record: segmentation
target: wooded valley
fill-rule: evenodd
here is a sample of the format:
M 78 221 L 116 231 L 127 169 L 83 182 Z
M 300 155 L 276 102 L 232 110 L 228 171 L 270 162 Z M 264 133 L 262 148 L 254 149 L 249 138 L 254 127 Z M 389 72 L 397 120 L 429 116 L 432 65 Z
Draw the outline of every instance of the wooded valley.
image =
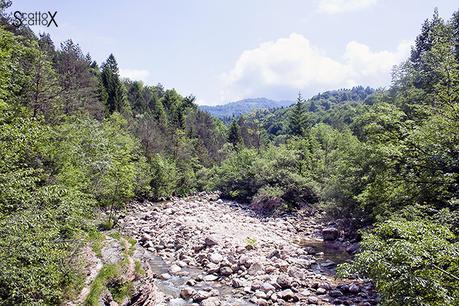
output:
M 299 94 L 296 103 L 290 107 L 261 110 L 239 116 L 228 124 L 199 109 L 194 97 L 166 88 L 120 77 L 115 51 L 102 63 L 97 63 L 76 42 L 69 40 L 56 47 L 48 34 L 36 35 L 27 27 L 15 27 L 6 11 L 8 3 L 1 0 L 0 58 L 0 305 L 62 305 L 77 298 L 84 285 L 82 248 L 97 245 L 100 236 L 117 229 L 131 202 L 156 202 L 206 192 L 220 191 L 223 199 L 236 201 L 255 212 L 261 218 L 274 218 L 285 215 L 323 214 L 323 222 L 334 222 L 344 240 L 359 241 L 360 248 L 350 261 L 337 266 L 337 277 L 371 279 L 381 305 L 459 305 L 459 10 L 448 20 L 443 20 L 436 12 L 422 24 L 409 58 L 395 67 L 391 87 L 375 89 L 361 86 L 324 92 L 307 99 Z M 124 267 L 107 267 L 104 286 L 116 279 Z M 92 288 L 92 295 L 83 302 L 88 305 L 98 305 L 97 289 Z M 134 292 L 120 289 L 116 294 L 121 302 Z M 129 287 L 123 279 L 117 288 Z M 143 277 L 139 267 L 137 278 Z

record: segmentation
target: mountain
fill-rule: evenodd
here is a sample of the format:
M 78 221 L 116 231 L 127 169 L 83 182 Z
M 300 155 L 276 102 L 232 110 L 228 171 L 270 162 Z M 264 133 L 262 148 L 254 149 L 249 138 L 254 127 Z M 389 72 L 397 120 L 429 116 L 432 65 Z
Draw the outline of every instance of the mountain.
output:
M 223 105 L 211 106 L 203 105 L 199 106 L 200 109 L 207 112 L 212 115 L 221 119 L 230 118 L 228 117 L 237 116 L 255 111 L 255 110 L 270 109 L 285 107 L 292 105 L 295 101 L 282 100 L 284 101 L 276 101 L 265 98 L 250 98 L 228 103 Z

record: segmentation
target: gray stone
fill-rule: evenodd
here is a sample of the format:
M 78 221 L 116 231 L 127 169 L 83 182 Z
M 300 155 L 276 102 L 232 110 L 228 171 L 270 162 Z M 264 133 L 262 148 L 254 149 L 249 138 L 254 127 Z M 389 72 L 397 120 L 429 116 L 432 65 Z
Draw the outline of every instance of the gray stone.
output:
M 210 237 L 206 237 L 204 242 L 205 246 L 210 247 L 217 245 L 218 245 L 218 243 L 214 238 Z
M 206 281 L 216 281 L 218 278 L 218 276 L 213 274 L 209 274 L 209 275 L 204 276 L 203 280 Z
M 336 289 L 337 290 L 331 290 L 329 293 L 330 296 L 334 298 L 337 298 L 343 296 L 343 294 L 340 290 Z
M 288 276 L 284 275 L 282 275 L 277 278 L 276 282 L 282 289 L 286 289 L 291 287 L 291 280 Z
M 180 297 L 186 300 L 190 299 L 195 293 L 196 292 L 193 288 L 189 287 L 185 287 L 187 288 L 183 288 L 180 292 Z
M 212 253 L 209 258 L 211 262 L 212 262 L 216 264 L 220 263 L 224 259 L 222 255 L 218 253 Z
M 331 227 L 327 227 L 323 229 L 322 232 L 323 239 L 326 241 L 332 241 L 337 239 L 339 235 L 339 232 L 337 228 Z
M 256 262 L 252 264 L 251 264 L 249 269 L 248 270 L 248 274 L 253 275 L 255 275 L 263 271 L 263 267 L 260 263 Z
M 176 274 L 181 271 L 181 267 L 175 264 L 171 266 L 169 270 L 170 273 L 175 274 Z
M 224 276 L 228 276 L 232 274 L 233 273 L 233 269 L 232 271 L 231 267 L 227 266 L 222 266 L 220 269 L 220 274 Z
M 290 301 L 294 302 L 299 300 L 297 296 L 295 295 L 291 289 L 285 289 L 287 290 L 280 291 L 278 294 L 280 298 L 286 301 Z
M 349 289 L 348 289 L 350 293 L 357 294 L 359 291 L 360 293 L 360 288 L 359 286 L 355 284 L 351 284 L 349 287 Z

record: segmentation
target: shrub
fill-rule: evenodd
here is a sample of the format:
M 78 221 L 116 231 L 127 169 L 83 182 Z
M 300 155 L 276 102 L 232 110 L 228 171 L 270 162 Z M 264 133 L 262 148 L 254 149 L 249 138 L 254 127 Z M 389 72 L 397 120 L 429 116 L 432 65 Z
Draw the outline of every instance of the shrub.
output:
M 351 264 L 344 264 L 339 267 L 338 271 L 341 276 L 347 276 L 355 274 L 371 278 L 375 283 L 378 291 L 381 295 L 383 305 L 456 305 L 459 301 L 459 242 L 455 242 L 456 237 L 444 226 L 426 221 L 389 220 L 376 226 L 373 230 L 364 233 L 361 245 L 363 251 L 357 255 L 355 261 Z

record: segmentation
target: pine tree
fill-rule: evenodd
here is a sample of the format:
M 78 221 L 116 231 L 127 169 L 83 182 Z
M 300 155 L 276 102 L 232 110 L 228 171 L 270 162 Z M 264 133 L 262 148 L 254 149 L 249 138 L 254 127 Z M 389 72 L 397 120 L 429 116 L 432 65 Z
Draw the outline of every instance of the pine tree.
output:
M 124 87 L 120 79 L 118 65 L 114 56 L 110 54 L 106 62 L 102 66 L 102 72 L 101 76 L 102 82 L 106 90 L 107 94 L 107 109 L 109 114 L 116 112 L 125 112 L 130 110 L 127 104 L 126 94 Z
M 228 137 L 228 142 L 232 144 L 235 147 L 242 145 L 243 141 L 241 134 L 240 128 L 236 121 L 234 120 L 231 125 L 229 130 Z
M 301 93 L 299 93 L 297 99 L 297 101 L 290 117 L 289 128 L 290 126 L 290 131 L 292 135 L 299 136 L 303 135 L 304 121 L 304 115 L 303 102 L 304 102 L 302 98 Z

